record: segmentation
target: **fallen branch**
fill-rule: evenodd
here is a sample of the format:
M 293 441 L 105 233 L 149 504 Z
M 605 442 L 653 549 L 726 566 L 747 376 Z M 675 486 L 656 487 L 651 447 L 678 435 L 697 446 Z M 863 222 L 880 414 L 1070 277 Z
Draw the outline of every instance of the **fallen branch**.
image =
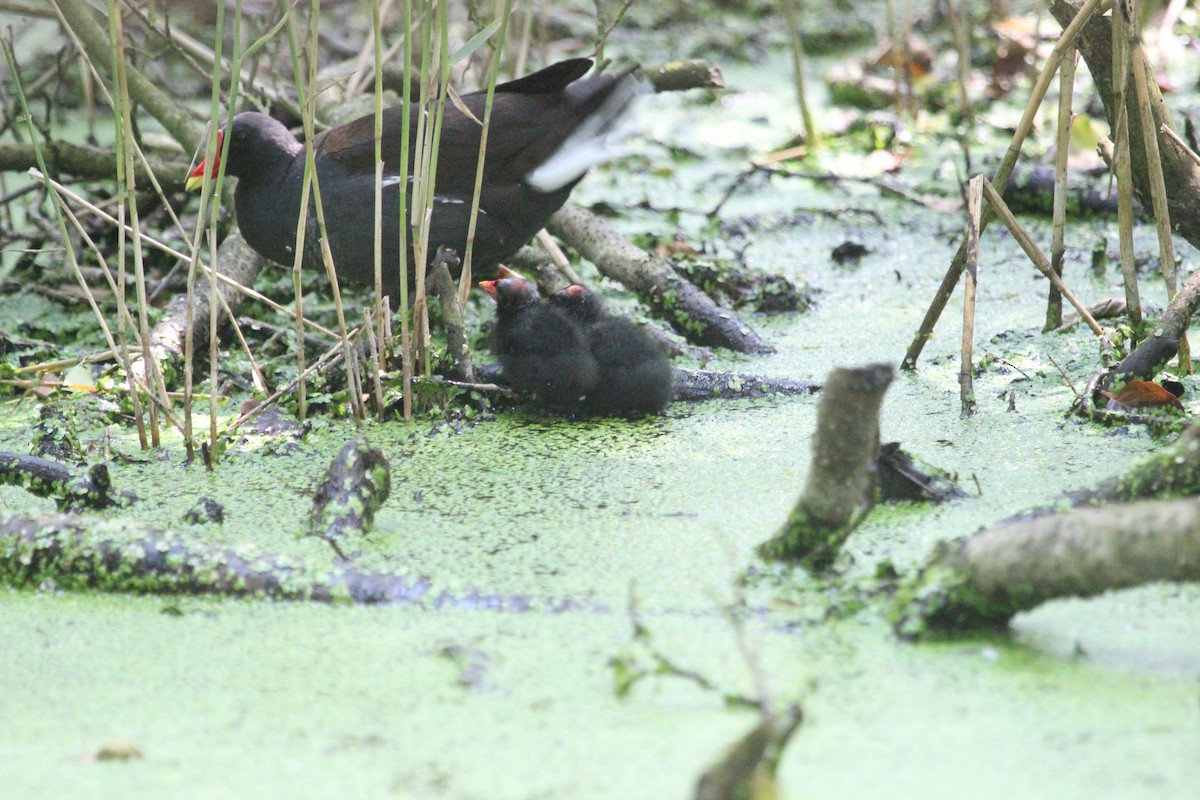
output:
M 54 177 L 65 175 L 80 179 L 116 181 L 118 156 L 113 151 L 61 141 L 49 140 L 38 144 L 48 169 Z M 26 173 L 30 169 L 39 169 L 35 146 L 30 144 L 7 144 L 0 147 L 0 172 L 6 171 Z M 182 191 L 187 169 L 186 162 L 157 159 L 146 157 L 157 178 L 165 192 Z M 140 160 L 135 163 L 135 177 L 137 186 L 147 186 L 151 184 L 150 177 Z
M 102 509 L 115 506 L 122 507 L 130 505 L 138 499 L 133 493 L 113 490 L 106 464 L 95 464 L 83 471 L 72 469 L 52 460 L 9 452 L 0 452 L 0 485 L 18 486 L 39 497 L 54 499 L 59 510 Z
M 137 65 L 129 65 L 127 71 L 128 90 L 132 99 L 158 121 L 186 151 L 190 151 L 201 138 L 202 132 L 185 107 L 176 102 L 169 94 L 144 75 Z M 52 0 L 65 25 L 79 40 L 93 64 L 104 70 L 112 70 L 112 50 L 103 18 L 96 16 L 86 0 Z
M 745 353 L 760 354 L 775 352 L 756 333 L 738 319 L 734 313 L 717 305 L 707 294 L 678 275 L 667 261 L 637 248 L 601 219 L 589 211 L 569 203 L 552 216 L 547 228 L 595 264 L 601 273 L 631 288 L 661 317 L 690 341 L 705 345 L 724 347 Z
M 1157 501 L 1076 510 L 1066 514 L 1047 516 L 984 531 L 959 541 L 940 543 L 919 575 L 899 592 L 893 622 L 899 635 L 916 639 L 934 631 L 954 631 L 1003 626 L 1016 614 L 1059 597 L 1089 597 L 1113 590 L 1161 581 L 1200 581 L 1200 499 L 1190 498 L 1185 500 Z
M 871 468 L 879 448 L 879 413 L 884 395 L 894 376 L 894 369 L 888 364 L 874 364 L 862 368 L 833 370 L 825 384 L 818 412 L 811 463 L 804 493 L 779 532 L 772 538 L 759 546 L 758 551 L 764 558 L 798 562 L 812 569 L 827 569 L 839 553 L 843 543 L 874 502 L 874 476 Z
M 293 559 L 272 556 L 252 547 L 214 547 L 173 532 L 128 521 L 65 515 L 35 517 L 16 515 L 0 520 L 0 583 L 17 587 L 51 585 L 59 589 L 98 589 L 117 592 L 267 597 L 286 600 L 372 604 L 402 603 L 442 608 L 520 612 L 535 609 L 556 611 L 597 610 L 596 605 L 568 599 L 543 600 L 527 595 L 495 595 L 472 590 L 453 592 L 438 589 L 430 579 L 342 568 L 320 573 Z

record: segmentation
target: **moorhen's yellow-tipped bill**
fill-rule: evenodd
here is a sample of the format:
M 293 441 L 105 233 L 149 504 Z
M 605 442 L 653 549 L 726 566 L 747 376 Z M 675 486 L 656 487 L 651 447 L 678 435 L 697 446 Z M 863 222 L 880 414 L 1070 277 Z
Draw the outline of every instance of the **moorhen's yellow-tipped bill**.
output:
M 564 61 L 495 88 L 473 250 L 473 264 L 483 274 L 532 238 L 567 199 L 572 188 L 593 165 L 615 155 L 621 118 L 643 86 L 632 70 L 585 77 L 593 61 L 583 58 Z M 256 251 L 276 263 L 292 265 L 300 214 L 309 204 L 302 194 L 304 147 L 283 124 L 263 114 L 251 112 L 236 115 L 222 135 L 228 136 L 225 171 L 238 179 L 234 200 L 241 237 Z M 374 279 L 375 205 L 374 115 L 368 115 L 317 135 L 313 144 L 329 245 L 339 277 L 370 285 Z M 444 105 L 427 253 L 446 245 L 464 255 L 470 218 L 486 92 L 474 92 L 460 96 L 468 114 L 451 102 Z M 383 113 L 382 267 L 384 292 L 398 299 L 400 264 L 400 191 L 411 200 L 415 147 L 410 146 L 407 164 L 401 159 L 401 134 L 405 118 L 417 119 L 419 105 L 389 107 Z M 307 225 L 302 257 L 305 267 L 322 269 L 319 233 L 314 214 Z M 188 177 L 188 186 L 198 186 L 206 172 L 203 163 Z M 410 274 L 415 268 L 409 231 L 406 263 Z
M 204 180 L 206 161 L 202 159 L 196 167 L 188 176 L 185 183 L 185 190 L 192 191 L 200 189 Z M 216 145 L 213 165 L 209 173 L 209 178 L 215 180 L 217 176 L 220 163 L 220 155 L 223 144 L 224 130 L 217 130 Z

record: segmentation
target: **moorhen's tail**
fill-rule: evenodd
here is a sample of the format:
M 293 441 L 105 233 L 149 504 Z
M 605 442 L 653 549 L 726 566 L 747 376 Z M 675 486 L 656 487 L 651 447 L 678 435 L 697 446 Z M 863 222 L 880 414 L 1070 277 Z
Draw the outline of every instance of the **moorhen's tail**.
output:
M 612 83 L 596 91 L 597 95 L 604 96 L 602 102 L 583 119 L 550 157 L 526 174 L 525 182 L 538 192 L 551 193 L 577 182 L 591 167 L 622 155 L 619 144 L 632 132 L 629 125 L 623 124 L 635 98 L 651 89 L 649 83 L 640 79 L 634 66 L 613 77 Z
M 495 85 L 494 93 L 527 94 L 556 93 L 563 90 L 572 83 L 581 78 L 593 67 L 594 63 L 591 58 L 582 57 L 563 60 L 529 75 Z

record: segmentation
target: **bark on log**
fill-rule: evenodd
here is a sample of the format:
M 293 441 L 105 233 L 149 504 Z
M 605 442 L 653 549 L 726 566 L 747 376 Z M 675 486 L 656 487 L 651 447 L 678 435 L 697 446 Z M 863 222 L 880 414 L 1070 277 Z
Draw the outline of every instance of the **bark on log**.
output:
M 251 596 L 288 600 L 374 604 L 410 604 L 433 608 L 521 612 L 535 609 L 552 611 L 601 610 L 595 604 L 569 599 L 542 599 L 527 595 L 496 595 L 471 589 L 454 592 L 439 588 L 427 578 L 342 568 L 319 572 L 298 561 L 263 553 L 254 548 L 213 547 L 172 531 L 150 527 L 131 521 L 64 515 L 34 517 L 15 515 L 0 520 L 0 584 L 22 587 L 50 585 L 60 589 L 94 589 L 145 594 Z
M 56 180 L 63 175 L 84 179 L 116 181 L 118 155 L 113 151 L 61 141 L 46 141 L 39 144 L 48 169 Z M 148 161 L 165 193 L 183 191 L 188 165 L 182 161 L 164 160 L 147 156 Z M 23 173 L 32 168 L 39 168 L 34 146 L 29 144 L 7 144 L 0 147 L 0 171 L 18 171 Z M 150 180 L 139 159 L 135 165 L 135 175 L 137 186 L 150 187 Z
M 812 569 L 827 570 L 840 551 L 841 546 L 873 502 L 874 488 L 873 463 L 879 448 L 879 413 L 884 395 L 894 376 L 894 369 L 889 364 L 874 364 L 862 368 L 833 370 L 826 381 L 819 406 L 812 458 L 804 494 L 777 535 L 759 546 L 759 554 L 766 558 L 798 562 Z
M 898 633 L 907 638 L 918 638 L 933 632 L 1003 627 L 1015 614 L 1059 597 L 1089 597 L 1111 590 L 1162 581 L 1200 581 L 1200 499 L 1147 502 L 1077 510 L 1066 514 L 1043 517 L 984 531 L 965 539 L 939 545 L 918 577 L 900 592 L 893 620 Z
M 722 308 L 697 287 L 679 276 L 666 260 L 645 252 L 630 243 L 610 226 L 591 212 L 569 203 L 551 217 L 547 228 L 595 264 L 601 273 L 630 287 L 649 305 L 654 313 L 664 319 L 684 337 L 698 344 L 723 347 L 746 353 L 759 354 L 774 352 L 756 333 L 738 319 L 732 311 Z

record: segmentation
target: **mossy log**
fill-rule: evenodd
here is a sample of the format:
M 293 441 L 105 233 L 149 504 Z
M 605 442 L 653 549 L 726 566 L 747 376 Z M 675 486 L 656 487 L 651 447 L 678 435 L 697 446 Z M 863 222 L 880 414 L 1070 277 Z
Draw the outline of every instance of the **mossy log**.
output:
M 331 543 L 339 556 L 344 557 L 337 542 L 352 535 L 365 535 L 373 524 L 375 514 L 386 501 L 390 493 L 390 463 L 381 450 L 372 447 L 365 436 L 357 436 L 347 443 L 333 459 L 315 493 L 310 520 L 310 533 Z
M 939 545 L 917 577 L 899 591 L 892 621 L 899 635 L 915 639 L 935 632 L 1004 627 L 1015 614 L 1060 597 L 1090 597 L 1108 591 L 1161 581 L 1200 581 L 1200 498 L 1157 501 L 1081 509 L 1064 514 L 1042 517 L 986 530 L 965 539 Z
M 113 488 L 106 463 L 95 464 L 84 470 L 73 469 L 49 459 L 9 452 L 0 452 L 0 484 L 20 487 L 36 496 L 53 499 L 59 510 L 99 509 L 128 506 L 137 501 L 137 497 L 131 493 L 118 491 Z
M 21 587 L 51 586 L 60 589 L 92 589 L 139 594 L 249 596 L 301 601 L 420 605 L 433 608 L 519 612 L 535 609 L 562 611 L 577 609 L 594 610 L 596 605 L 568 599 L 540 599 L 526 595 L 495 595 L 469 589 L 452 592 L 438 587 L 431 579 L 380 572 L 366 572 L 347 567 L 319 571 L 301 561 L 268 554 L 253 546 L 232 548 L 211 545 L 179 533 L 130 521 L 71 515 L 30 516 L 16 515 L 0 518 L 0 584 Z

